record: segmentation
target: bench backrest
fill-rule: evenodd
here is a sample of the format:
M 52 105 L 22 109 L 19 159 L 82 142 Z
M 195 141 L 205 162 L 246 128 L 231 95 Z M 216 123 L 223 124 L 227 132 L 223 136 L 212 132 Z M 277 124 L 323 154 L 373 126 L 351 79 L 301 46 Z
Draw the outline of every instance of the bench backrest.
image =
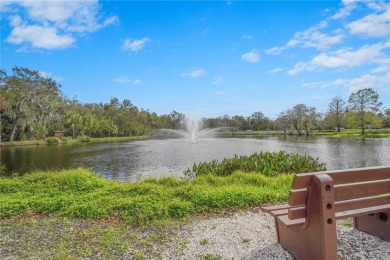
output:
M 390 166 L 385 167 L 374 167 L 345 170 L 330 171 L 299 174 L 295 175 L 289 197 L 288 204 L 292 207 L 289 211 L 289 219 L 295 219 L 304 218 L 306 215 L 305 206 L 308 194 L 307 189 L 310 185 L 313 175 L 326 174 L 332 178 L 334 183 L 335 209 L 337 218 L 344 218 L 353 215 L 359 214 L 359 210 L 366 213 L 371 210 L 373 212 L 390 206 Z

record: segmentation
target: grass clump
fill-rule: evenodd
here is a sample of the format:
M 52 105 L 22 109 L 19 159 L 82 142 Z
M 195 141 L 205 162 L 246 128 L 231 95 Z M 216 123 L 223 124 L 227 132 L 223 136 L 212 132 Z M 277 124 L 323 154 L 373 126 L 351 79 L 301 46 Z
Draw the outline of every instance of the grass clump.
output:
M 56 137 L 48 137 L 45 139 L 47 144 L 59 144 L 59 139 Z
M 326 170 L 324 163 L 320 163 L 318 158 L 309 157 L 311 156 L 288 153 L 284 151 L 278 152 L 263 152 L 257 153 L 247 156 L 239 156 L 235 155 L 234 157 L 229 159 L 225 158 L 220 162 L 218 160 L 214 160 L 211 162 L 194 163 L 192 169 L 189 168 L 184 171 L 185 176 L 189 178 L 196 176 L 210 174 L 218 176 L 227 176 L 238 170 L 241 170 L 245 172 L 257 172 L 269 176 L 275 176 L 287 173 L 297 173 L 321 171 Z
M 208 245 L 209 243 L 209 239 L 207 238 L 203 238 L 205 239 L 200 240 L 199 244 L 200 242 L 200 245 Z
M 77 138 L 79 139 L 78 140 L 81 142 L 91 142 L 91 138 L 88 136 L 81 136 Z

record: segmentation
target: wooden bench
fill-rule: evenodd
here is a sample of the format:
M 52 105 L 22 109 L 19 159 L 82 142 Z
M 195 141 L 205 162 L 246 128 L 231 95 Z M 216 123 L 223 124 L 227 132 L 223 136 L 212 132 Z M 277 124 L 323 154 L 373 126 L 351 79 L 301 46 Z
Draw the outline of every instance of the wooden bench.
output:
M 372 167 L 366 168 L 298 174 L 294 176 L 291 190 L 289 194 L 288 204 L 276 206 L 262 207 L 262 211 L 270 213 L 275 219 L 278 242 L 287 250 L 298 259 L 337 259 L 336 220 L 353 217 L 354 221 L 354 228 L 369 233 L 390 242 L 390 167 Z

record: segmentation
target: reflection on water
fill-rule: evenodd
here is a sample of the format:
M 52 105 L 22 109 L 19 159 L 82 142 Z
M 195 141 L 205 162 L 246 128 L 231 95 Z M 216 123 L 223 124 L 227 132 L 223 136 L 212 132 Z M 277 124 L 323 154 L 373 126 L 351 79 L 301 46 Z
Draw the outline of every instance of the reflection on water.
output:
M 14 147 L 5 147 L 0 149 L 0 162 L 5 163 L 9 172 L 18 172 L 22 173 L 40 169 L 57 169 L 81 167 L 89 168 L 107 178 L 121 181 L 134 180 L 140 177 L 169 175 L 182 176 L 182 171 L 191 166 L 194 162 L 209 161 L 216 159 L 220 160 L 226 157 L 231 157 L 235 155 L 248 155 L 255 152 L 284 150 L 288 152 L 304 154 L 319 158 L 321 162 L 325 162 L 328 170 L 385 165 L 390 163 L 390 139 L 336 139 L 320 137 L 308 137 L 284 136 L 282 137 L 239 138 L 198 139 L 195 143 L 185 139 L 173 139 L 95 144 L 62 145 L 42 146 Z

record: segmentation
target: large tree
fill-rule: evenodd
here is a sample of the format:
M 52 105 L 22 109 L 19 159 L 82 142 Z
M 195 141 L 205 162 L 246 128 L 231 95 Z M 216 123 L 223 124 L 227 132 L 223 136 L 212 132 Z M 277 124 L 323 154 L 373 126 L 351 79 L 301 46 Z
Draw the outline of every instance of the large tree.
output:
M 297 104 L 296 106 L 281 113 L 279 117 L 283 121 L 285 121 L 292 125 L 295 130 L 298 134 L 299 135 L 303 135 L 304 130 L 307 136 L 311 134 L 311 129 L 313 129 L 319 117 L 319 115 L 314 107 L 309 107 L 304 104 Z
M 348 101 L 350 105 L 350 111 L 356 115 L 356 122 L 358 126 L 361 130 L 361 134 L 364 135 L 365 134 L 365 130 L 370 123 L 373 119 L 373 117 L 379 109 L 382 104 L 379 100 L 379 94 L 371 88 L 366 88 L 351 94 Z
M 34 132 L 32 129 L 42 129 L 46 131 L 49 124 L 53 121 L 59 121 L 59 110 L 62 106 L 62 95 L 59 89 L 60 86 L 53 80 L 44 76 L 37 71 L 30 70 L 27 68 L 13 67 L 13 75 L 9 76 L 3 70 L 1 73 L 2 91 L 6 93 L 6 97 L 5 102 L 7 105 L 4 110 L 4 114 L 8 119 L 10 126 L 9 141 L 13 141 L 18 129 L 23 134 L 25 130 L 30 134 Z
M 346 107 L 344 106 L 346 105 L 344 100 L 340 97 L 342 96 L 338 96 L 334 97 L 329 105 L 329 110 L 327 116 L 331 118 L 331 121 L 333 121 L 335 126 L 336 126 L 338 132 L 340 132 L 340 129 L 345 118 Z

